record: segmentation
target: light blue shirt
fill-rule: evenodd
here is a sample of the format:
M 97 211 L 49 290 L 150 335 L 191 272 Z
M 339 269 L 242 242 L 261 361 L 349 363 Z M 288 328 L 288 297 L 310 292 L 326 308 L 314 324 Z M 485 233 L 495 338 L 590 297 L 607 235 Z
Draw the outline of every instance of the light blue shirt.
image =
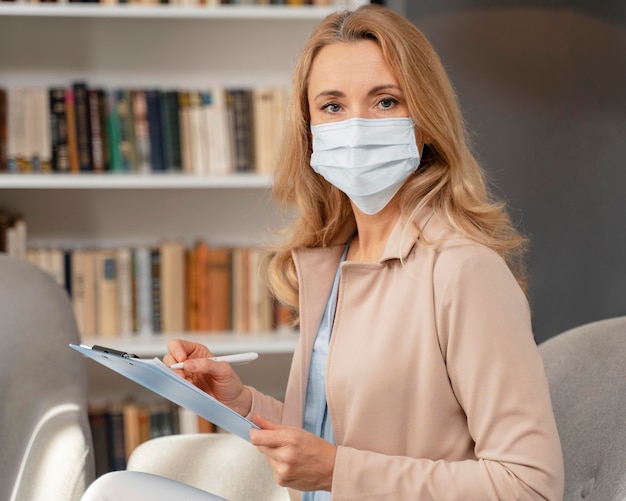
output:
M 335 441 L 327 405 L 325 386 L 325 379 L 328 350 L 335 314 L 340 275 L 340 265 L 346 258 L 350 242 L 348 242 L 343 252 L 334 280 L 333 284 L 314 344 L 312 354 L 308 379 L 303 424 L 304 429 L 326 440 L 334 445 Z M 309 491 L 303 493 L 302 501 L 330 501 L 332 495 L 327 491 Z

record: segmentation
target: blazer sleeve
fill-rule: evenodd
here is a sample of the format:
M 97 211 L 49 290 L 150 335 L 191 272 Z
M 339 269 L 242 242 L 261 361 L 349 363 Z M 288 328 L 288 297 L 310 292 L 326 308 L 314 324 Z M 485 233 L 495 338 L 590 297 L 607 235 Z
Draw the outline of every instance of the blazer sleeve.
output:
M 263 393 L 248 385 L 248 387 L 252 395 L 252 404 L 250 412 L 246 417 L 250 419 L 252 415 L 256 413 L 272 421 L 281 422 L 283 407 L 283 403 L 278 400 Z

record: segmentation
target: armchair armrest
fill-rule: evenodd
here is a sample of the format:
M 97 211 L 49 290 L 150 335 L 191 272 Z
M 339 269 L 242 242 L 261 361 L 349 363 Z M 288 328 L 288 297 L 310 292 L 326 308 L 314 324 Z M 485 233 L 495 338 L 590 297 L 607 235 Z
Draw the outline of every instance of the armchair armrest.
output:
M 234 435 L 226 433 L 209 433 L 207 434 L 191 434 L 164 436 L 147 441 L 133 451 L 127 465 L 128 470 L 147 472 L 159 475 L 203 489 L 233 501 L 254 499 L 272 501 L 289 501 L 288 490 L 276 484 L 273 479 L 270 467 L 263 455 L 251 444 Z

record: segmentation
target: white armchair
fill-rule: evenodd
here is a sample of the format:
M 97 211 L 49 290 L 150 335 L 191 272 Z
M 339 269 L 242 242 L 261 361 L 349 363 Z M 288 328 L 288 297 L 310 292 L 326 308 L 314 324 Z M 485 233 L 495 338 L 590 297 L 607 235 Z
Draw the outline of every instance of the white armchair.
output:
M 86 384 L 86 369 L 82 357 L 77 357 L 67 344 L 79 342 L 79 336 L 68 296 L 49 275 L 26 262 L 0 254 L 0 335 L 3 343 L 0 352 L 0 400 L 2 404 L 0 430 L 0 499 L 10 501 L 78 501 L 94 476 L 94 465 L 87 409 Z
M 226 433 L 175 435 L 156 438 L 142 444 L 130 456 L 126 469 L 152 473 L 185 483 L 210 492 L 231 501 L 289 501 L 288 489 L 279 486 L 274 482 L 269 465 L 264 457 L 254 446 L 237 436 Z

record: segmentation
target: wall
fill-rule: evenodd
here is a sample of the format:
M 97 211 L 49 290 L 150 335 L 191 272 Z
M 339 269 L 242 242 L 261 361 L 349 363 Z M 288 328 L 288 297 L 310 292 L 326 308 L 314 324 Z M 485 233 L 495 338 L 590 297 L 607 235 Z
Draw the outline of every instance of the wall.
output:
M 626 313 L 626 1 L 475 1 L 423 0 L 406 2 L 405 14 L 422 30 L 436 48 L 457 89 L 468 125 L 474 136 L 475 151 L 487 171 L 495 193 L 508 201 L 515 222 L 532 240 L 529 257 L 530 295 L 536 337 L 538 342 L 579 324 Z

